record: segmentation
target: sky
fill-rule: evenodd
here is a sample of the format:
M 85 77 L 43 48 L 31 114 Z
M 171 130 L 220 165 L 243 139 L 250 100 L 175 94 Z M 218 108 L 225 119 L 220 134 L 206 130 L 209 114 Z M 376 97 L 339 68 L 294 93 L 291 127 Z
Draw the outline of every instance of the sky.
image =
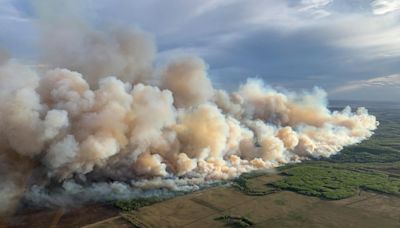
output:
M 151 34 L 157 45 L 157 61 L 161 62 L 170 56 L 183 54 L 200 56 L 208 63 L 209 73 L 215 87 L 231 90 L 235 89 L 249 78 L 260 78 L 270 85 L 291 90 L 304 90 L 317 86 L 327 90 L 330 99 L 396 101 L 400 99 L 400 0 L 189 0 L 136 0 L 132 1 L 114 0 L 83 0 L 74 2 L 73 7 L 52 3 L 50 9 L 55 14 L 72 13 L 71 20 L 77 15 L 99 28 L 117 24 L 141 29 Z M 9 0 L 0 0 L 0 51 L 27 63 L 47 64 L 40 62 L 38 55 L 38 44 L 40 30 L 37 26 L 40 14 L 35 6 L 39 3 L 46 5 L 46 1 Z

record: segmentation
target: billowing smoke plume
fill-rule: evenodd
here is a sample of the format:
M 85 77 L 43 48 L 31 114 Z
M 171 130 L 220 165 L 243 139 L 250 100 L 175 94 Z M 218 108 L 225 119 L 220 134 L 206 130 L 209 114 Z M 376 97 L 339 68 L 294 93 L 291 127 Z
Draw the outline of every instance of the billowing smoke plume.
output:
M 157 69 L 153 69 L 154 46 L 146 34 L 125 29 L 107 31 L 81 30 L 78 38 L 75 32 L 56 35 L 73 38 L 72 44 L 63 44 L 68 50 L 63 51 L 57 38 L 48 43 L 47 61 L 53 68 L 44 73 L 36 71 L 13 60 L 4 61 L 0 68 L 0 111 L 1 181 L 0 194 L 3 212 L 13 207 L 22 195 L 34 202 L 64 204 L 64 195 L 92 200 L 141 194 L 147 189 L 191 190 L 209 181 L 233 178 L 246 171 L 271 168 L 287 163 L 296 162 L 313 157 L 327 157 L 338 152 L 345 146 L 357 143 L 371 136 L 379 123 L 362 107 L 353 113 L 349 107 L 341 111 L 330 111 L 327 107 L 326 92 L 317 88 L 310 92 L 294 93 L 278 91 L 265 85 L 259 80 L 249 80 L 233 93 L 214 89 L 207 75 L 207 67 L 203 60 L 196 57 L 182 57 L 170 60 L 168 64 Z M 53 192 L 54 186 L 62 186 Z

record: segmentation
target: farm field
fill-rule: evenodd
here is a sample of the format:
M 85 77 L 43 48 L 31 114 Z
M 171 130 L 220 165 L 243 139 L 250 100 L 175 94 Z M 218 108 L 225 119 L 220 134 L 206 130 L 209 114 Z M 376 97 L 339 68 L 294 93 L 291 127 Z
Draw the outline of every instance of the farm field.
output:
M 122 224 L 127 227 L 225 227 L 230 225 L 234 227 L 246 227 L 246 223 L 238 224 L 228 218 L 224 221 L 218 218 L 225 216 L 244 218 L 252 223 L 252 227 L 319 227 L 323 226 L 330 227 L 397 227 L 400 223 L 400 198 L 372 192 L 360 191 L 352 197 L 340 200 L 326 200 L 316 197 L 307 196 L 288 191 L 282 191 L 260 196 L 251 196 L 234 187 L 215 187 L 188 195 L 179 197 L 139 209 L 86 227 L 118 227 Z M 267 184 L 281 177 L 276 174 L 267 174 L 250 179 L 251 182 Z M 261 190 L 261 185 L 256 187 Z

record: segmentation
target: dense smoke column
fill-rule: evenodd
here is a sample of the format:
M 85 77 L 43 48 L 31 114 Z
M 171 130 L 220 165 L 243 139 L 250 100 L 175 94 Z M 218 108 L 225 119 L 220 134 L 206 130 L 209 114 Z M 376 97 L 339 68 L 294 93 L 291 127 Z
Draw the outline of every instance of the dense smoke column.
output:
M 155 49 L 148 35 L 142 32 L 115 29 L 107 33 L 85 29 L 80 31 L 80 41 L 64 54 L 61 50 L 49 63 L 54 68 L 45 72 L 37 71 L 14 60 L 2 60 L 0 68 L 0 121 L 1 177 L 4 181 L 0 188 L 2 205 L 1 212 L 6 212 L 12 208 L 22 195 L 38 204 L 66 205 L 68 196 L 82 200 L 99 200 L 145 194 L 147 189 L 192 190 L 209 181 L 233 178 L 246 171 L 271 168 L 287 163 L 296 162 L 313 157 L 327 157 L 338 152 L 345 146 L 357 143 L 371 136 L 379 123 L 362 107 L 353 112 L 348 107 L 341 111 L 330 111 L 327 107 L 326 92 L 317 88 L 309 92 L 296 93 L 277 91 L 258 80 L 250 79 L 233 93 L 214 89 L 207 75 L 207 66 L 202 59 L 195 57 L 181 57 L 173 59 L 159 69 L 152 68 Z M 56 193 L 52 192 L 52 185 L 61 186 Z M 57 47 L 58 42 L 48 44 L 50 49 Z M 86 46 L 83 52 L 72 51 Z M 55 55 L 54 50 L 49 50 L 48 56 Z M 157 190 L 150 194 L 160 194 L 163 190 Z

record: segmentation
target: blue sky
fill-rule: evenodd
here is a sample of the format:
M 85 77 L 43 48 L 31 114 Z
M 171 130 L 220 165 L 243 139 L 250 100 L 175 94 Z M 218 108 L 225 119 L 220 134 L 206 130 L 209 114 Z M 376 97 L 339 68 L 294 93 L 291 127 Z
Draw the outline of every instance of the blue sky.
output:
M 71 1 L 73 6 L 67 11 L 75 13 L 97 27 L 119 24 L 140 28 L 152 34 L 157 44 L 159 60 L 178 54 L 193 54 L 203 57 L 209 65 L 209 74 L 217 88 L 233 89 L 250 77 L 262 78 L 267 84 L 297 90 L 307 89 L 317 86 L 324 88 L 332 99 L 384 100 L 399 101 L 400 93 L 400 0 L 190 0 L 151 0 L 133 1 L 111 0 L 93 0 L 89 1 Z M 37 24 L 39 13 L 34 5 L 47 3 L 43 1 L 0 0 L 0 49 L 5 50 L 13 57 L 28 62 L 37 62 L 39 28 Z M 63 14 L 65 5 L 48 2 L 49 10 L 56 14 Z

